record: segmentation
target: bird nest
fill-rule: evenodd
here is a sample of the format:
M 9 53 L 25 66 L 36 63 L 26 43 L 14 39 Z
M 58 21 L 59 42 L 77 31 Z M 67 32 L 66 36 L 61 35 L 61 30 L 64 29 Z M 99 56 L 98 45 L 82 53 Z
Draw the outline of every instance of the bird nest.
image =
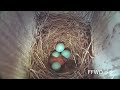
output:
M 36 30 L 37 28 L 37 34 L 35 37 L 35 41 L 32 47 L 30 62 L 29 71 L 29 78 L 34 79 L 88 79 L 92 78 L 92 75 L 88 75 L 88 70 L 91 69 L 92 69 L 92 46 L 91 39 L 90 26 L 82 22 L 82 19 L 69 15 L 59 14 L 49 14 L 46 18 L 41 24 L 37 24 Z M 60 73 L 52 71 L 49 66 L 48 63 L 49 57 L 51 53 L 55 48 L 56 43 L 58 43 L 59 42 L 63 42 L 65 46 L 71 50 L 71 55 L 70 59 L 66 65 L 68 65 L 68 68 L 64 68 Z M 36 21 L 39 22 L 39 19 Z

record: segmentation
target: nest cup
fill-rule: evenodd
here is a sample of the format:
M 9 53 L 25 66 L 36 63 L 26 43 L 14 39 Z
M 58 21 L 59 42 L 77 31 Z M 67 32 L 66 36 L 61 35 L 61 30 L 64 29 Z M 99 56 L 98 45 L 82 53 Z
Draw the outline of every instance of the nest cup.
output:
M 88 70 L 91 69 L 92 69 L 92 45 L 91 40 L 90 25 L 89 27 L 86 23 L 85 24 L 79 16 L 79 18 L 72 16 L 68 14 L 50 14 L 49 12 L 48 16 L 47 14 L 45 18 L 42 22 L 39 18 L 38 20 L 39 17 L 40 19 L 39 14 L 36 19 L 36 23 L 37 35 L 35 36 L 35 40 L 36 40 L 33 44 L 31 53 L 30 64 L 28 72 L 29 74 L 29 78 L 40 79 L 88 79 L 92 78 L 92 75 L 88 75 Z M 55 50 L 55 47 L 58 42 L 60 42 L 64 43 L 65 47 L 71 51 L 71 56 L 68 63 L 64 65 L 70 64 L 68 65 L 72 67 L 64 68 L 60 73 L 52 71 L 49 65 L 48 60 L 49 62 L 49 57 L 51 54 L 51 52 Z M 66 67 L 68 66 L 63 66 Z M 72 66 L 73 64 L 73 68 Z

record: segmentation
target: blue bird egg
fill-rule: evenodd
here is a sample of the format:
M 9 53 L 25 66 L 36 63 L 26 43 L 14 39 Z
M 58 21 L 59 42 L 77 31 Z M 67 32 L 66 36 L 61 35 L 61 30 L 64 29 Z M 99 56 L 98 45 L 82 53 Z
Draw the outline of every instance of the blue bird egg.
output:
M 63 51 L 65 47 L 63 43 L 58 43 L 55 48 L 56 51 L 58 52 L 62 52 Z
M 65 50 L 60 54 L 66 58 L 70 58 L 71 54 L 72 53 L 68 50 Z
M 60 70 L 61 66 L 62 65 L 58 62 L 56 62 L 52 63 L 52 66 L 51 66 L 53 70 L 57 71 Z
M 54 51 L 53 53 L 52 51 L 52 56 L 57 57 L 59 57 L 60 53 L 56 51 Z

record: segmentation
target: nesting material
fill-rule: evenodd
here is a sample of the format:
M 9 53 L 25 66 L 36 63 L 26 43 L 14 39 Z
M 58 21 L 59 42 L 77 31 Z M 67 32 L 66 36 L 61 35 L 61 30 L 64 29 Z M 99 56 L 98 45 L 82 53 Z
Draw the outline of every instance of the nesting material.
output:
M 41 24 L 37 24 L 37 36 L 35 37 L 36 41 L 34 43 L 32 47 L 29 70 L 28 72 L 29 74 L 29 78 L 40 79 L 88 79 L 92 78 L 92 75 L 88 75 L 88 70 L 93 68 L 91 67 L 92 61 L 92 46 L 91 39 L 90 26 L 89 26 L 82 22 L 82 19 L 70 15 L 60 14 L 50 14 L 48 15 L 47 15 L 45 20 Z M 69 60 L 64 66 L 63 70 L 60 72 L 56 72 L 52 71 L 49 65 L 48 60 L 49 62 L 49 57 L 52 51 L 55 50 L 55 45 L 59 42 L 60 42 L 64 43 L 65 47 L 70 49 L 71 55 L 70 59 Z M 39 19 L 35 22 L 39 23 Z

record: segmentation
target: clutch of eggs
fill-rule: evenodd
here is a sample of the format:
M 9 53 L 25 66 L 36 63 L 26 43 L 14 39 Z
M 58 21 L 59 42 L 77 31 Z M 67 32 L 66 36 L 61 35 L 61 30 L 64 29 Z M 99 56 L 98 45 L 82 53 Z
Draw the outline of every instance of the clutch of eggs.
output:
M 71 54 L 72 53 L 68 50 L 64 50 L 65 48 L 64 44 L 62 43 L 57 43 L 56 47 L 55 48 L 56 52 L 54 53 L 55 55 L 53 56 L 57 57 L 58 54 L 56 53 L 62 53 L 60 54 L 66 58 L 70 58 Z

